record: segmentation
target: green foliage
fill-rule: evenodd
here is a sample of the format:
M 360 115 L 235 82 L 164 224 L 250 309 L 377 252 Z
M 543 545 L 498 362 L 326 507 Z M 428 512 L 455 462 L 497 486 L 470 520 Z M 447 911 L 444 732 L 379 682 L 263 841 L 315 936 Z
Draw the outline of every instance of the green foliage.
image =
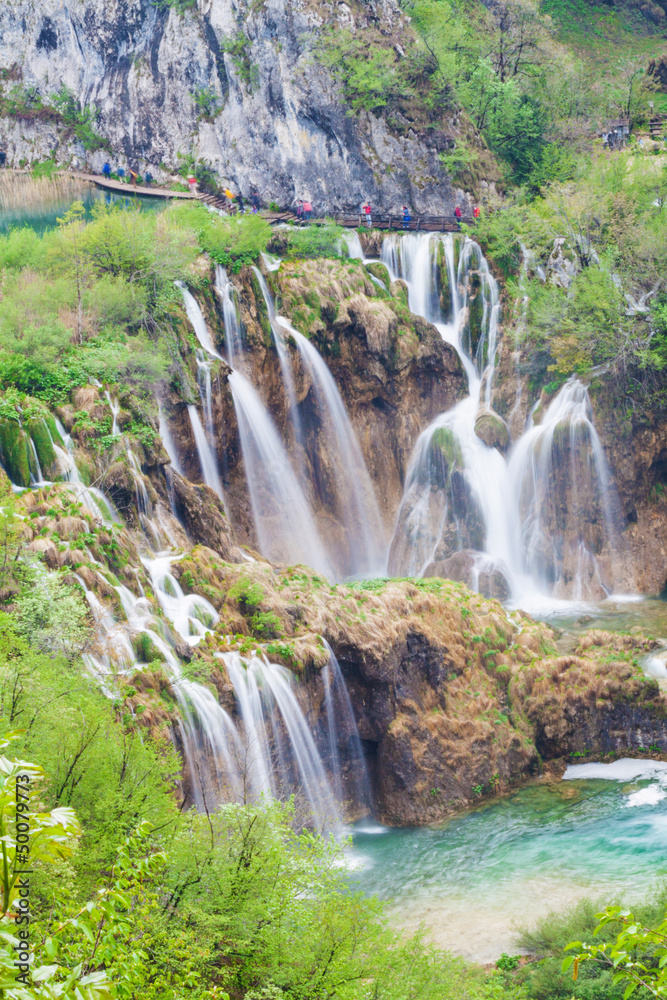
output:
M 16 620 L 16 633 L 30 642 L 34 648 L 50 656 L 60 655 L 71 660 L 90 644 L 91 636 L 91 625 L 88 615 L 88 609 L 79 590 L 67 585 L 60 573 L 48 572 L 38 564 L 32 572 L 31 586 L 21 595 Z
M 196 7 L 196 0 L 151 0 L 152 5 L 156 7 L 160 10 L 165 10 L 174 9 L 178 14 L 182 15 L 188 10 Z
M 261 587 L 256 583 L 246 577 L 241 577 L 233 584 L 227 595 L 237 601 L 242 610 L 246 610 L 258 608 L 264 599 L 265 595 Z
M 253 93 L 259 82 L 259 67 L 252 62 L 250 53 L 251 41 L 243 31 L 239 30 L 236 34 L 224 40 L 221 46 L 221 50 L 230 54 L 239 79 L 246 84 L 249 93 Z
M 319 226 L 312 225 L 301 228 L 295 228 L 289 231 L 289 239 L 287 256 L 291 258 L 310 258 L 323 257 L 332 258 L 347 255 L 347 245 L 343 240 L 343 229 L 328 221 L 325 225 Z
M 511 956 L 506 953 L 502 953 L 500 957 L 496 962 L 496 967 L 502 971 L 513 971 L 518 967 L 520 960 L 520 956 Z
M 274 612 L 259 612 L 249 617 L 249 622 L 255 634 L 258 638 L 265 639 L 279 638 L 282 634 L 281 623 L 280 619 Z
M 242 267 L 256 262 L 261 251 L 265 250 L 271 235 L 271 227 L 260 215 L 252 214 L 223 218 L 206 210 L 203 205 L 196 203 L 186 203 L 172 207 L 169 213 L 176 223 L 192 230 L 196 233 L 201 250 L 207 252 L 215 262 L 237 273 Z
M 216 114 L 220 112 L 221 108 L 218 102 L 218 98 L 216 94 L 208 88 L 197 88 L 193 94 L 195 104 L 201 117 L 205 120 L 212 121 Z
M 110 149 L 108 141 L 98 134 L 95 129 L 100 114 L 95 108 L 82 106 L 72 91 L 63 84 L 58 92 L 51 97 L 52 104 L 59 112 L 64 123 L 72 128 L 76 137 L 82 144 L 86 150 L 91 152 L 101 149 Z
M 613 973 L 611 980 L 612 987 L 620 985 L 623 989 L 623 1000 L 627 1000 L 637 989 L 646 990 L 653 996 L 667 996 L 667 915 L 654 927 L 645 926 L 632 912 L 619 906 L 609 906 L 595 916 L 600 921 L 594 932 L 595 937 L 607 928 L 613 930 L 614 934 L 611 940 L 593 944 L 583 941 L 576 941 L 568 944 L 565 949 L 577 953 L 564 958 L 562 971 L 572 970 L 574 982 L 578 979 L 579 971 L 583 963 L 594 962 Z

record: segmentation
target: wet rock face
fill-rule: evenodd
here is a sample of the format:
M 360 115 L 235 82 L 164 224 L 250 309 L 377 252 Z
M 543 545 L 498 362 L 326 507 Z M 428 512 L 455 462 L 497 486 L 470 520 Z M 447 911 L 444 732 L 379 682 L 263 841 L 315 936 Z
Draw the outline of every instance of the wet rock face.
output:
M 649 416 L 648 421 L 637 426 L 622 421 L 618 413 L 611 409 L 602 388 L 591 392 L 597 426 L 607 455 L 617 499 L 620 543 L 615 559 L 617 578 L 616 591 L 659 594 L 667 590 L 667 418 Z
M 297 6 L 282 0 L 248 8 L 237 0 L 202 0 L 180 13 L 176 5 L 159 5 L 147 0 L 77 0 L 65 6 L 54 0 L 35 5 L 24 0 L 10 0 L 0 8 L 0 67 L 8 71 L 18 66 L 24 83 L 50 95 L 65 84 L 81 102 L 99 110 L 98 132 L 109 141 L 115 159 L 163 177 L 162 163 L 174 172 L 180 165 L 177 153 L 194 154 L 248 197 L 256 189 L 266 204 L 274 200 L 285 207 L 299 197 L 312 201 L 316 211 L 355 208 L 369 197 L 376 210 L 398 212 L 406 199 L 421 213 L 450 214 L 461 192 L 454 192 L 438 158 L 438 150 L 406 128 L 406 137 L 391 132 L 384 120 L 366 112 L 350 116 L 337 85 L 315 50 L 327 28 L 350 30 L 375 26 L 406 49 L 412 30 L 394 0 L 376 0 L 353 13 L 348 5 Z M 91 155 L 52 121 L 5 119 L 1 124 L 10 164 L 55 153 L 66 162 L 74 154 L 98 171 L 109 155 L 103 150 Z
M 423 576 L 428 577 L 438 577 L 464 583 L 469 587 L 476 590 L 485 597 L 506 600 L 511 596 L 508 581 L 501 571 L 488 564 L 479 553 L 471 550 L 463 550 L 457 552 L 445 559 L 436 559 L 426 566 Z

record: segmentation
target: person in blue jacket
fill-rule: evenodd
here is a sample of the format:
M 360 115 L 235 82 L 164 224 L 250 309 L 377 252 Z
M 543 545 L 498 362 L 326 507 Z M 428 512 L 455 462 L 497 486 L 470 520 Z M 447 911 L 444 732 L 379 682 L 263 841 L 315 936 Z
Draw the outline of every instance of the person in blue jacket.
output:
M 102 171 L 103 175 L 108 179 L 110 178 L 111 170 L 110 165 L 108 162 L 103 165 Z

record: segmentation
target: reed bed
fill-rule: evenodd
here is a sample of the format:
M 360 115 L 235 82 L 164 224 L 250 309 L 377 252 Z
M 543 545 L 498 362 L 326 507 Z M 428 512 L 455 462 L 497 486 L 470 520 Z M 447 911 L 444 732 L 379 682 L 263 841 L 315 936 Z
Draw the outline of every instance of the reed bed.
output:
M 90 191 L 93 185 L 89 182 L 62 173 L 50 178 L 44 177 L 34 177 L 30 173 L 4 169 L 0 174 L 0 211 L 10 212 L 18 210 L 35 211 L 51 206 L 68 205 L 74 200 L 84 198 Z

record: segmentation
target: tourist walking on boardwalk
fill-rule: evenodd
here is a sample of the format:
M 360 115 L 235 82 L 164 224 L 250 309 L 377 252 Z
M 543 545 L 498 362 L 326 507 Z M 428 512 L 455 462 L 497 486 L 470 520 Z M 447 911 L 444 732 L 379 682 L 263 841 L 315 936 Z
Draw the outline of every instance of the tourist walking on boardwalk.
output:
M 480 218 L 480 206 L 476 205 L 473 210 L 473 216 L 476 220 Z
M 454 211 L 454 216 L 459 223 L 462 217 L 462 212 L 461 208 L 459 204 L 457 204 Z
M 238 209 L 241 214 L 245 214 L 245 205 L 243 197 L 240 191 L 236 198 Z
M 313 210 L 312 204 L 308 201 L 303 201 L 303 210 L 306 221 L 310 221 L 312 216 Z
M 404 205 L 402 210 L 403 212 L 403 223 L 404 227 L 408 228 L 410 223 L 411 219 L 410 211 L 408 206 Z
M 370 202 L 366 202 L 363 207 L 363 211 L 365 215 L 366 226 L 370 228 L 372 225 L 372 211 L 371 207 Z
M 109 163 L 107 162 L 103 165 L 102 172 L 104 176 L 107 180 L 110 179 L 111 172 L 111 168 Z
M 260 200 L 257 192 L 255 190 L 250 197 L 250 201 L 252 206 L 252 210 L 254 214 L 257 214 L 260 208 Z
M 301 221 L 303 219 L 304 209 L 304 204 L 302 200 L 298 200 L 296 206 L 296 216 L 298 221 Z

